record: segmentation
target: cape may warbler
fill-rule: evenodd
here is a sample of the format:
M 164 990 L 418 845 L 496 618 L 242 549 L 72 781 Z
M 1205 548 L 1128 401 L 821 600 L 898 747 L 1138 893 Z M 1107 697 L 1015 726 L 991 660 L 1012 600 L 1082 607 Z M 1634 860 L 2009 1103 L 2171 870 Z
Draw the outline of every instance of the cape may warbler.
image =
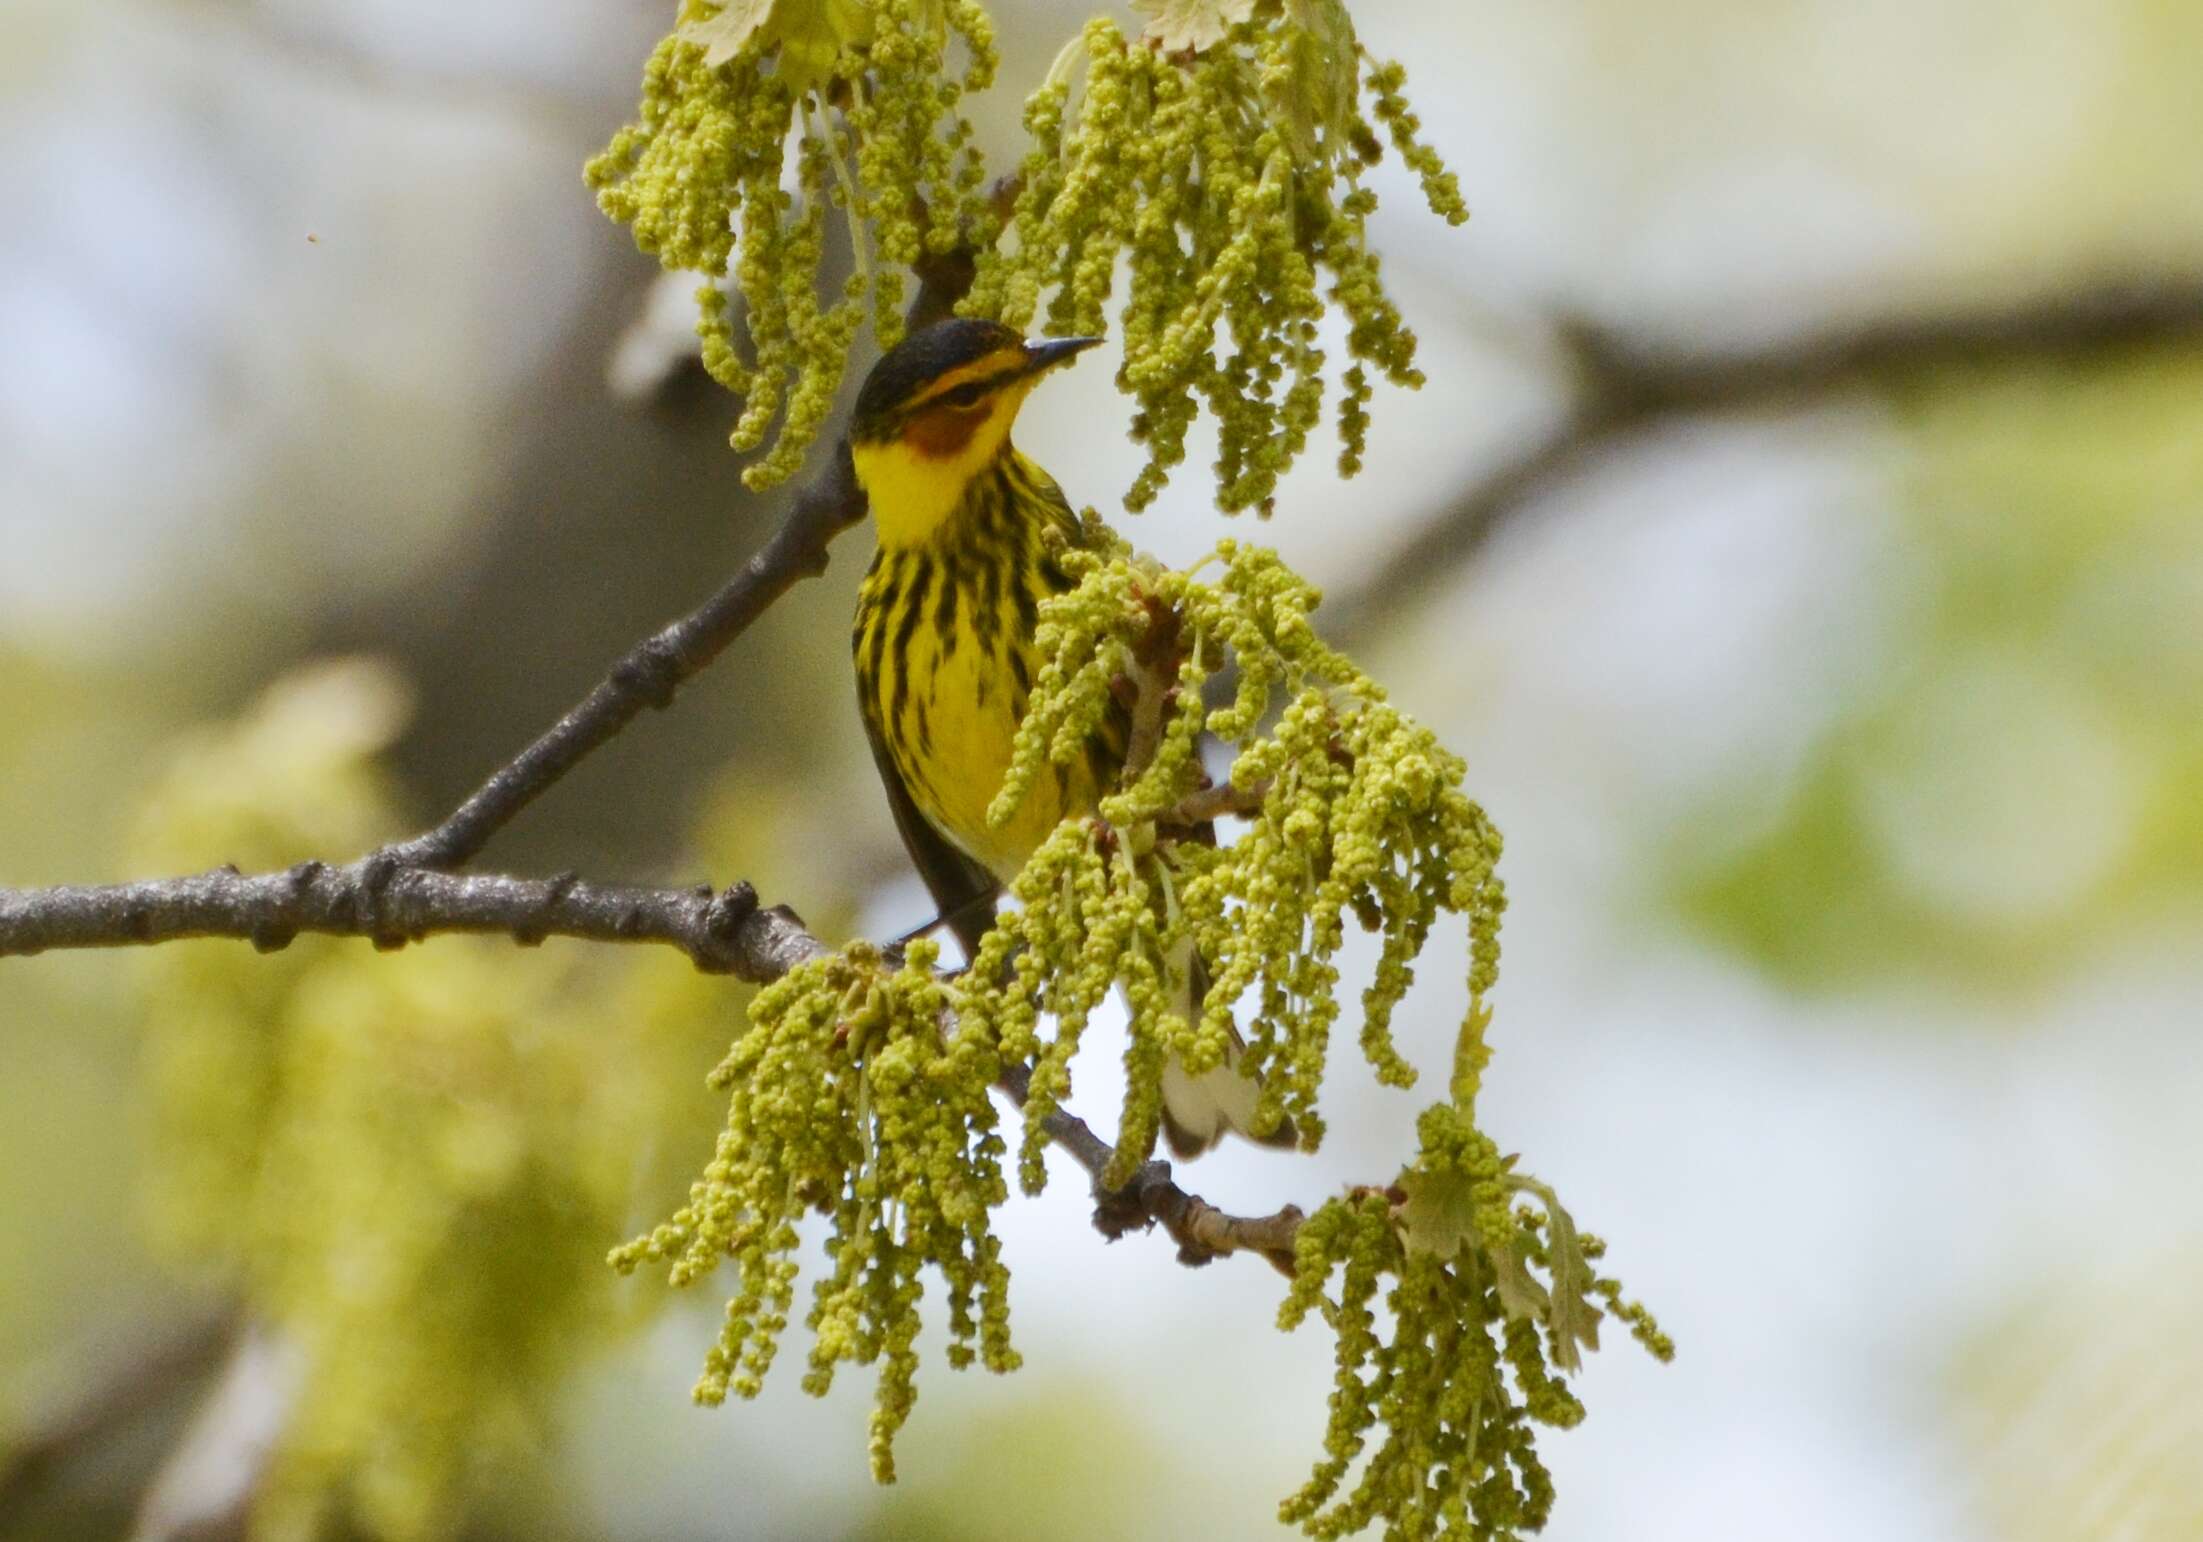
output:
M 1028 342 L 1001 324 L 960 318 L 916 332 L 880 359 L 861 388 L 850 433 L 853 464 L 876 521 L 879 549 L 861 587 L 853 634 L 858 691 L 868 733 L 903 839 L 936 901 L 970 953 L 992 919 L 994 897 L 1064 817 L 1090 813 L 1122 768 L 1127 734 L 1121 710 L 1095 731 L 1082 758 L 1046 769 L 1006 824 L 991 828 L 985 814 L 1009 771 L 1015 734 L 1040 662 L 1034 639 L 1039 601 L 1072 587 L 1050 552 L 1081 541 L 1081 527 L 1053 477 L 1011 446 L 1011 428 L 1021 406 L 1041 377 L 1099 340 L 1086 337 Z M 1248 1130 L 1258 1091 L 1236 1068 L 1237 1043 L 1228 1062 L 1195 1079 L 1172 1064 L 1162 1078 L 1163 1124 L 1173 1150 L 1183 1157 L 1206 1150 L 1228 1129 Z M 1194 1021 L 1207 973 L 1196 958 L 1171 961 L 1184 976 L 1182 1010 Z M 1290 1126 L 1267 1138 L 1291 1141 Z

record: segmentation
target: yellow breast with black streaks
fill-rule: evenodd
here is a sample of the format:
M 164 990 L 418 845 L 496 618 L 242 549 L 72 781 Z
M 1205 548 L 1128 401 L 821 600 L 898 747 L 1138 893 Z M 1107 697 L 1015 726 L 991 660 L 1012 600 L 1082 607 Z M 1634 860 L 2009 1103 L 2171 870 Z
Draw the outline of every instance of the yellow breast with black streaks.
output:
M 1064 816 L 1091 811 L 1112 771 L 1105 745 L 1065 766 L 1048 766 L 1006 825 L 991 829 L 985 816 L 1009 769 L 1016 732 L 1041 662 L 1033 643 L 1039 603 L 1065 584 L 1045 555 L 1044 531 L 1069 516 L 1051 480 L 1014 451 L 1006 450 L 997 463 L 973 477 L 957 507 L 910 544 L 885 539 L 860 590 L 853 640 L 860 701 L 918 809 L 943 835 L 1003 881 L 1009 880 Z

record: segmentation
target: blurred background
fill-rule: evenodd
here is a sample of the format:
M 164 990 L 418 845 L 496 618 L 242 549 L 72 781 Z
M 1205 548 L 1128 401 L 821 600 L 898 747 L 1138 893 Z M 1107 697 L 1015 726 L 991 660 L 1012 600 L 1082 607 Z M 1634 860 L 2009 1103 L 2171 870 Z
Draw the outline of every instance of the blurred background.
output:
M 1457 749 L 1506 838 L 1510 913 L 1484 1122 L 1562 1195 L 1679 1342 L 1671 1368 L 1613 1341 L 1578 1380 L 1591 1418 L 1543 1441 L 1560 1490 L 1554 1539 L 2180 1540 L 2203 1525 L 2203 8 L 2180 0 L 1670 0 L 1354 0 L 1367 45 L 1410 63 L 1410 93 L 1477 216 L 1449 232 L 1388 165 L 1376 235 L 1431 383 L 1377 399 L 1367 472 L 1342 486 L 1319 445 L 1259 532 L 1328 588 L 1328 625 Z M 689 306 L 591 205 L 578 167 L 632 111 L 642 61 L 672 8 L 610 0 L 9 1 L 0 108 L 0 884 L 24 885 L 348 855 L 434 817 L 582 693 L 619 650 L 703 597 L 771 530 L 780 504 L 739 490 L 728 399 L 682 360 Z M 442 942 L 389 957 L 337 943 L 263 960 L 230 945 L 0 963 L 0 1536 L 179 1536 L 175 1495 L 223 1484 L 221 1430 L 290 1435 L 263 1534 L 662 1538 L 1260 1538 L 1318 1450 L 1330 1340 L 1274 1330 L 1279 1280 L 1248 1259 L 1186 1272 L 1159 1238 L 1102 1244 L 1073 1174 L 1003 1216 L 1025 1370 L 1004 1381 L 927 1364 L 892 1491 L 864 1477 L 865 1377 L 804 1398 L 799 1333 L 762 1404 L 700 1412 L 686 1398 L 724 1292 L 613 1278 L 601 1253 L 677 1205 L 723 1114 L 701 1080 L 740 1024 L 741 992 L 670 959 Z M 860 530 L 668 713 L 640 722 L 495 843 L 487 867 L 643 880 L 750 879 L 830 934 L 895 932 L 926 914 L 874 787 L 848 684 L 844 629 L 869 540 Z M 1226 1150 L 1193 1171 L 1207 1198 L 1246 1211 L 1390 1177 L 1421 1098 L 1372 1088 L 1347 1043 L 1334 1058 L 1331 1139 L 1314 1159 Z M 1050 384 L 1019 439 L 1080 500 L 1111 507 L 1138 463 L 1101 358 Z M 1017 102 L 1092 5 L 996 0 L 1004 83 L 975 112 L 998 157 L 1014 148 Z M 1199 445 L 1135 541 L 1181 559 L 1219 536 Z M 1441 933 L 1400 1036 L 1437 1073 L 1462 1006 Z M 1107 1124 L 1113 1064 L 1092 1047 L 1078 1103 Z

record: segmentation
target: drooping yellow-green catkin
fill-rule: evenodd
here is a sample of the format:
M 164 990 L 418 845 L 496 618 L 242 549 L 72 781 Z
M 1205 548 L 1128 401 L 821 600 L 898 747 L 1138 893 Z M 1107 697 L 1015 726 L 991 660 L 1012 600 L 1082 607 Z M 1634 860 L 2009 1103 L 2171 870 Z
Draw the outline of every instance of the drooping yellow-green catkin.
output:
M 645 71 L 640 112 L 585 169 L 605 213 L 631 227 L 638 245 L 669 269 L 697 273 L 702 360 L 714 378 L 744 400 L 731 442 L 744 452 L 765 445 L 776 418 L 781 426 L 764 456 L 744 470 L 746 484 L 760 490 L 795 473 L 829 413 L 868 306 L 880 346 L 900 340 L 904 274 L 922 250 L 945 251 L 962 239 L 990 242 L 996 222 L 980 190 L 985 177 L 958 106 L 963 93 L 990 84 L 997 64 L 991 20 L 974 0 L 785 0 L 712 6 L 689 0 L 680 26 L 657 46 Z M 831 304 L 820 304 L 821 278 L 829 264 L 830 222 L 844 226 L 850 272 Z M 949 73 L 950 41 L 960 41 L 968 61 L 960 76 Z M 782 186 L 793 145 L 792 186 Z
M 1360 1190 L 1330 1202 L 1304 1223 L 1296 1238 L 1294 1278 L 1278 1320 L 1288 1332 L 1318 1314 L 1336 1334 L 1334 1386 L 1324 1448 L 1308 1482 L 1280 1506 L 1280 1518 L 1321 1540 L 1348 1537 L 1381 1520 L 1386 1542 L 1431 1542 L 1434 1538 L 1510 1539 L 1542 1528 L 1555 1502 L 1552 1481 L 1535 1448 L 1535 1426 L 1571 1428 L 1585 1411 L 1558 1373 L 1579 1369 L 1581 1348 L 1596 1348 L 1601 1300 L 1658 1359 L 1669 1359 L 1674 1348 L 1641 1305 L 1623 1299 L 1619 1283 L 1590 1272 L 1604 1245 L 1579 1233 L 1549 1188 L 1519 1175 L 1458 1103 L 1428 1107 L 1417 1122 L 1422 1152 L 1390 1190 Z M 1381 1293 L 1391 1333 L 1382 1334 L 1374 1307 Z M 1542 1209 L 1509 1205 L 1523 1191 L 1539 1199 Z
M 687 1205 L 649 1234 L 613 1252 L 612 1263 L 624 1273 L 647 1261 L 666 1263 L 675 1286 L 699 1281 L 730 1257 L 738 1267 L 738 1287 L 694 1395 L 706 1404 L 759 1393 L 793 1309 L 799 1220 L 813 1210 L 830 1217 L 830 1272 L 817 1283 L 808 1323 L 814 1335 L 805 1388 L 823 1395 L 842 1362 L 881 1366 L 871 1442 L 874 1477 L 893 1481 L 892 1441 L 914 1402 L 922 1270 L 930 1264 L 945 1281 L 951 1364 L 1008 1371 L 1019 1362 L 1009 1342 L 1007 1275 L 990 1219 L 1007 1193 L 990 1087 L 1000 1068 L 993 1046 L 969 1028 L 944 1035 L 953 996 L 934 973 L 935 947 L 919 941 L 898 968 L 862 944 L 812 961 L 761 991 L 750 1006 L 750 1026 L 712 1077 L 732 1094 L 727 1126 Z
M 602 206 L 669 268 L 697 273 L 703 363 L 745 402 L 731 439 L 743 451 L 771 446 L 744 474 L 758 488 L 794 473 L 829 411 L 868 304 L 881 347 L 901 336 L 900 303 L 912 264 L 963 243 L 979 256 L 978 278 L 960 309 L 1027 328 L 1042 312 L 1052 333 L 1099 333 L 1124 266 L 1121 387 L 1137 402 L 1131 430 L 1149 454 L 1125 501 L 1144 508 L 1183 459 L 1189 428 L 1204 407 L 1219 419 L 1218 500 L 1224 509 L 1264 508 L 1322 416 L 1328 359 L 1318 330 L 1328 312 L 1344 320 L 1346 361 L 1336 410 L 1342 475 L 1354 475 L 1365 457 L 1373 376 L 1416 387 L 1415 340 L 1385 289 L 1365 229 L 1377 199 L 1363 177 L 1393 146 L 1438 216 L 1457 224 L 1468 216 L 1458 183 L 1419 133 L 1400 65 L 1369 58 L 1341 0 L 1279 0 L 1159 9 L 1144 35 L 1129 39 L 1108 16 L 1093 18 L 1026 102 L 1031 148 L 1020 169 L 1010 242 L 1005 247 L 960 99 L 992 82 L 998 63 L 992 22 L 977 0 L 690 0 L 646 68 L 640 113 L 587 167 Z M 820 286 L 846 244 L 850 272 L 824 303 Z M 968 62 L 951 72 L 952 43 Z
M 1041 604 L 1035 636 L 1042 662 L 991 819 L 1008 820 L 1035 781 L 1085 750 L 1099 720 L 1132 698 L 1137 761 L 1094 813 L 1062 821 L 1028 861 L 968 971 L 940 980 L 924 943 L 899 965 L 861 943 L 809 964 L 757 996 L 748 1030 L 719 1073 L 733 1100 L 718 1154 L 674 1220 L 614 1256 L 623 1267 L 655 1258 L 686 1284 L 733 1256 L 740 1281 L 697 1395 L 757 1391 L 795 1301 L 797 1219 L 814 1208 L 834 1218 L 811 1321 L 813 1390 L 844 1360 L 883 1366 L 874 1430 L 875 1471 L 890 1473 L 888 1442 L 909 1406 L 924 1266 L 947 1279 L 952 1361 L 1007 1368 L 1006 1273 L 987 1215 L 1007 1194 L 988 1086 L 1006 1065 L 1030 1068 L 1019 1181 L 1040 1190 L 1049 1116 L 1064 1105 L 1084 1030 L 1112 990 L 1128 1005 L 1127 1088 L 1106 1188 L 1125 1184 L 1154 1151 L 1164 1065 L 1175 1056 L 1195 1073 L 1220 1063 L 1236 1022 L 1263 1090 L 1256 1123 L 1290 1116 L 1310 1147 L 1324 1132 L 1318 1103 L 1339 1002 L 1347 918 L 1380 935 L 1377 961 L 1360 999 L 1363 1054 L 1382 1081 L 1416 1080 L 1389 1027 L 1439 915 L 1466 917 L 1469 1005 L 1457 1029 L 1445 1095 L 1419 1118 L 1420 1153 L 1391 1185 L 1329 1202 L 1301 1227 L 1285 1326 L 1317 1313 L 1340 1335 L 1326 1455 L 1283 1513 L 1318 1537 L 1341 1537 L 1378 1518 L 1397 1542 L 1448 1536 L 1506 1537 L 1539 1524 L 1553 1502 L 1532 1427 L 1574 1423 L 1582 1409 L 1561 1379 L 1595 1343 L 1602 1302 L 1658 1354 L 1670 1352 L 1653 1321 L 1589 1267 L 1598 1254 L 1547 1187 L 1516 1171 L 1475 1121 L 1503 906 L 1497 832 L 1462 788 L 1465 767 L 1311 626 L 1318 595 L 1271 551 L 1231 542 L 1185 573 L 1136 557 L 1091 518 L 1081 546 L 1054 553 L 1076 587 Z M 1186 813 L 1188 797 L 1214 799 L 1199 754 L 1205 735 L 1226 741 L 1243 824 L 1229 840 L 1208 840 Z M 1211 988 L 1198 1022 L 1185 1021 L 1173 965 L 1192 950 L 1208 963 Z M 1234 695 L 1211 707 L 1203 685 L 1227 666 L 1238 671 Z M 1375 1441 L 1360 1482 L 1346 1478 Z
M 1389 1023 L 1438 914 L 1469 917 L 1472 1019 L 1497 976 L 1499 835 L 1460 787 L 1466 768 L 1309 625 L 1317 593 L 1268 550 L 1224 542 L 1214 582 L 1118 556 L 1065 553 L 1080 587 L 1043 605 L 1037 639 L 1045 659 L 994 816 L 1006 818 L 1047 763 L 1074 755 L 1141 647 L 1157 605 L 1188 642 L 1157 751 L 1136 782 L 1102 803 L 1100 821 L 1062 826 L 1015 883 L 1020 907 L 1004 916 L 962 988 L 964 1012 L 990 1017 L 1006 1056 L 1038 1055 L 1021 1174 L 1037 1187 L 1044 1118 L 1056 1107 L 1086 1018 L 1115 982 L 1128 992 L 1139 1054 L 1125 1105 L 1119 1182 L 1149 1153 L 1163 1059 L 1177 1054 L 1195 1075 L 1221 1061 L 1238 1004 L 1247 1003 L 1245 1067 L 1264 1083 L 1260 1122 L 1291 1117 L 1312 1149 L 1324 1131 L 1317 1100 L 1339 1002 L 1338 955 L 1349 916 L 1383 937 L 1380 961 L 1362 997 L 1361 1047 L 1382 1081 L 1405 1087 L 1416 1077 L 1393 1043 Z M 1155 825 L 1203 781 L 1198 745 L 1203 731 L 1237 747 L 1230 782 L 1262 799 L 1234 843 L 1157 842 Z M 1161 967 L 1185 938 L 1199 950 L 1212 980 L 1201 1023 L 1175 1017 Z M 1240 672 L 1235 698 L 1211 712 L 1202 705 L 1201 682 L 1228 659 Z M 1043 1012 L 1057 1023 L 1046 1044 L 1034 1036 Z
M 1127 277 L 1119 318 L 1126 359 L 1118 382 L 1138 403 L 1132 430 L 1150 457 L 1125 497 L 1130 508 L 1148 505 L 1185 454 L 1187 432 L 1204 405 L 1219 421 L 1218 500 L 1226 511 L 1268 507 L 1280 475 L 1299 456 L 1321 415 L 1327 359 L 1318 325 L 1332 307 L 1345 319 L 1348 364 L 1338 410 L 1342 474 L 1353 475 L 1365 454 L 1371 369 L 1398 385 L 1419 386 L 1414 339 L 1385 290 L 1365 230 L 1377 198 L 1361 178 L 1385 153 L 1371 116 L 1421 180 L 1430 208 L 1452 224 L 1468 217 L 1457 182 L 1417 134 L 1400 66 L 1369 60 L 1340 0 L 1268 0 L 1214 10 L 1206 25 L 1190 26 L 1167 7 L 1143 37 L 1127 38 L 1108 17 L 1095 17 L 1027 103 L 1028 154 L 1008 250 L 985 252 L 965 311 L 1030 327 L 1046 295 L 1045 330 L 1061 335 L 1101 332 L 1120 262 Z
M 686 1285 L 733 1259 L 738 1280 L 697 1397 L 757 1392 L 794 1310 L 800 1218 L 829 1217 L 805 1386 L 822 1392 L 844 1362 L 879 1366 L 873 1470 L 891 1478 L 893 1437 L 912 1404 L 924 1283 L 945 1281 L 952 1362 L 1008 1369 L 1007 1272 L 990 1219 L 1008 1192 L 990 1088 L 1006 1066 L 1029 1072 L 1018 1179 L 1038 1191 L 1050 1116 L 1063 1108 L 1085 1028 L 1114 991 L 1127 1005 L 1126 1094 L 1105 1187 L 1124 1185 L 1154 1153 L 1165 1065 L 1212 1070 L 1244 1032 L 1243 1068 L 1260 1080 L 1257 1132 L 1291 1122 L 1316 1147 L 1349 918 L 1379 938 L 1355 1030 L 1375 1076 L 1403 1088 L 1417 1077 L 1391 1026 L 1439 918 L 1464 917 L 1468 995 L 1441 1098 L 1418 1120 L 1419 1152 L 1392 1184 L 1332 1199 L 1300 1227 L 1284 1326 L 1319 1315 L 1339 1336 L 1325 1456 L 1282 1514 L 1320 1538 L 1381 1522 L 1391 1542 L 1510 1537 L 1542 1525 L 1554 1500 L 1533 1427 L 1571 1425 L 1583 1410 L 1564 1381 L 1609 1311 L 1663 1358 L 1671 1348 L 1649 1316 L 1590 1266 L 1601 1254 L 1545 1186 L 1516 1171 L 1476 1122 L 1504 904 L 1497 831 L 1464 789 L 1465 766 L 1311 627 L 1318 594 L 1270 552 L 1228 542 L 1190 573 L 1161 569 L 1091 525 L 1083 548 L 1054 554 L 1077 585 L 1039 608 L 1039 668 L 991 819 L 999 824 L 1130 705 L 1134 759 L 1096 810 L 1063 821 L 1033 853 L 968 971 L 943 979 L 923 943 L 900 960 L 856 943 L 763 990 L 717 1079 L 731 1103 L 717 1153 L 674 1218 L 613 1255 L 623 1270 L 653 1260 Z M 1264 511 L 1321 420 L 1334 377 L 1342 476 L 1363 465 L 1377 380 L 1417 387 L 1416 347 L 1368 245 L 1369 169 L 1396 153 L 1441 219 L 1459 224 L 1468 210 L 1405 97 L 1404 71 L 1365 54 L 1341 0 L 1139 0 L 1144 33 L 1097 16 L 1070 42 L 1025 106 L 1029 139 L 1007 232 L 990 208 L 957 102 L 994 73 L 992 26 L 974 0 L 689 0 L 681 29 L 651 61 L 642 114 L 590 167 L 605 207 L 671 266 L 700 272 L 705 365 L 745 401 L 735 444 L 772 447 L 745 475 L 757 487 L 791 473 L 823 420 L 867 307 L 881 343 L 895 340 L 906 272 L 965 241 L 978 262 L 962 311 L 1060 335 L 1119 330 L 1133 436 L 1148 452 L 1125 503 L 1145 507 L 1181 462 L 1197 415 L 1218 420 L 1218 503 Z M 1228 794 L 1208 785 L 1201 746 L 1212 737 L 1231 749 Z M 819 286 L 846 240 L 852 273 L 826 302 Z M 1210 986 L 1191 1022 L 1184 973 L 1197 957 Z M 1235 670 L 1233 698 L 1212 707 L 1204 687 Z M 959 37 L 971 63 L 959 82 L 944 62 Z

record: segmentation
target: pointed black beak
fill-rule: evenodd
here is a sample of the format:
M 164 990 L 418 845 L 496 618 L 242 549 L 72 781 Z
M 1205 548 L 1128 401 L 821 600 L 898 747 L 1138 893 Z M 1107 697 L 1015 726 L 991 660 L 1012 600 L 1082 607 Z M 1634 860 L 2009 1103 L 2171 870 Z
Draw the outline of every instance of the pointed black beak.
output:
M 1026 373 L 1038 374 L 1073 358 L 1078 354 L 1102 342 L 1102 337 L 1075 337 L 1029 340 L 1024 346 L 1027 363 Z

